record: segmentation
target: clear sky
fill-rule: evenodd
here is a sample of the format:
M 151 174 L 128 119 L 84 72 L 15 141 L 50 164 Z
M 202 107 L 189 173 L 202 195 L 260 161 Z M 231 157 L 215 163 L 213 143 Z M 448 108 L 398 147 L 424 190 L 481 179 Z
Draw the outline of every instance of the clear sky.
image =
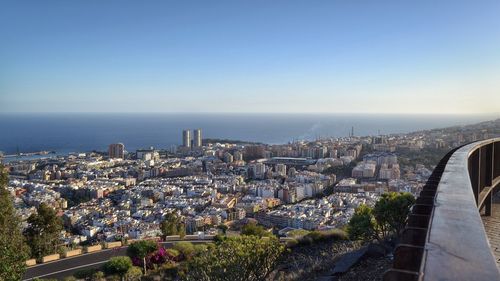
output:
M 500 113 L 500 0 L 459 0 L 378 1 L 366 0 L 319 1 L 315 0 L 181 1 L 97 1 L 3 0 L 0 4 L 0 112 L 304 112 L 465 113 Z

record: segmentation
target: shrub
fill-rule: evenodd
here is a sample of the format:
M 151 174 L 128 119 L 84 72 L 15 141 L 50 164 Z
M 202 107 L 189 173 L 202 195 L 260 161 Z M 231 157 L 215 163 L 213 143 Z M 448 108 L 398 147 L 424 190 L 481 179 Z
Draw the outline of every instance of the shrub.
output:
M 253 223 L 249 223 L 243 226 L 241 232 L 242 235 L 251 235 L 261 237 L 269 237 L 274 236 L 273 234 L 269 232 L 263 227 L 252 222 Z
M 175 249 L 169 248 L 170 249 L 166 249 L 166 252 L 173 257 L 176 257 L 180 255 L 181 254 L 180 251 L 179 251 Z
M 372 239 L 376 237 L 376 223 L 372 213 L 373 209 L 366 205 L 361 205 L 356 208 L 354 215 L 351 218 L 348 225 L 348 232 L 351 239 L 356 240 L 367 240 Z
M 224 224 L 221 224 L 216 227 L 221 230 L 224 235 L 225 235 L 228 229 L 228 226 Z
M 342 230 L 338 229 L 330 229 L 332 230 L 320 231 L 312 231 L 308 233 L 308 234 L 298 239 L 298 244 L 303 245 L 308 245 L 319 242 L 324 241 L 338 241 L 347 240 L 348 236 L 346 232 Z
M 313 238 L 310 236 L 307 235 L 303 237 L 298 240 L 298 244 L 301 245 L 312 245 L 314 242 Z
M 173 248 L 183 254 L 184 257 L 189 258 L 195 253 L 195 249 L 193 244 L 190 242 L 183 241 L 175 243 Z
M 254 281 L 265 280 L 274 269 L 285 249 L 278 239 L 274 237 L 264 239 L 251 235 L 249 236 L 244 236 L 228 238 L 219 244 L 214 248 L 210 248 L 205 254 L 196 256 L 188 263 L 188 269 L 185 278 L 186 280 L 207 281 L 240 280 Z
M 126 256 L 120 256 L 118 257 L 112 257 L 104 266 L 104 271 L 108 274 L 116 274 L 123 277 L 132 266 L 132 262 L 130 258 Z
M 145 273 L 146 273 L 148 264 L 148 260 L 154 252 L 158 249 L 158 245 L 155 241 L 147 240 L 142 240 L 129 244 L 127 251 L 128 256 L 132 258 L 134 265 L 139 266 L 139 265 L 143 267 Z
M 158 245 L 155 241 L 147 240 L 142 240 L 130 244 L 127 250 L 127 254 L 132 258 L 138 258 L 142 259 L 146 257 L 148 255 L 154 252 L 158 249 Z
M 348 225 L 348 232 L 351 239 L 356 240 L 365 240 L 374 239 L 381 240 L 393 235 L 400 236 L 407 222 L 407 220 L 411 207 L 415 202 L 414 197 L 409 193 L 390 192 L 382 195 L 382 196 L 376 203 L 374 208 L 371 208 L 365 205 L 362 205 L 357 208 Z
M 306 236 L 311 238 L 313 242 L 317 242 L 323 240 L 323 238 L 322 234 L 318 231 L 313 231 L 306 235 Z
M 171 277 L 173 280 L 177 275 L 178 277 L 178 270 L 177 266 L 173 263 L 169 262 L 167 262 L 160 267 L 160 271 L 164 273 L 165 275 Z
M 292 248 L 298 245 L 299 245 L 299 241 L 296 239 L 290 239 L 292 240 L 288 240 L 286 243 L 286 245 L 288 248 Z
M 206 252 L 208 250 L 208 246 L 205 244 L 197 244 L 195 245 L 194 246 L 194 253 L 196 254 L 200 254 Z
M 214 236 L 214 242 L 217 243 L 221 242 L 226 239 L 226 236 L 218 234 Z
M 297 229 L 295 230 L 289 231 L 287 234 L 288 237 L 299 238 L 304 236 L 310 233 L 310 231 L 302 229 Z
M 121 281 L 122 279 L 122 277 L 118 275 L 109 275 L 111 276 L 107 276 L 106 279 L 108 281 Z
M 327 239 L 337 241 L 348 240 L 349 238 L 348 233 L 345 231 L 341 229 L 330 229 L 332 230 L 325 231 L 323 232 Z
M 378 225 L 379 231 L 383 237 L 393 234 L 399 236 L 406 225 L 411 206 L 415 203 L 415 199 L 412 194 L 405 192 L 403 193 L 393 192 L 383 194 L 379 200 L 377 201 L 373 210 L 373 214 Z
M 132 267 L 128 269 L 125 275 L 126 279 L 129 281 L 136 281 L 140 280 L 140 279 L 142 275 L 142 271 L 139 267 L 133 266 Z
M 95 269 L 84 269 L 82 270 L 76 271 L 73 275 L 75 278 L 80 279 L 89 279 L 95 274 L 97 270 Z
M 164 248 L 160 248 L 159 250 L 153 253 L 146 258 L 146 263 L 148 264 L 148 268 L 151 268 L 151 263 L 154 264 L 162 264 L 166 262 L 166 261 L 170 259 L 170 255 L 168 253 Z
M 102 281 L 104 279 L 105 275 L 102 271 L 98 271 L 96 272 L 92 275 L 92 276 L 91 280 L 94 281 Z
M 66 254 L 67 250 L 68 249 L 64 246 L 59 246 L 57 249 L 57 253 L 62 257 Z

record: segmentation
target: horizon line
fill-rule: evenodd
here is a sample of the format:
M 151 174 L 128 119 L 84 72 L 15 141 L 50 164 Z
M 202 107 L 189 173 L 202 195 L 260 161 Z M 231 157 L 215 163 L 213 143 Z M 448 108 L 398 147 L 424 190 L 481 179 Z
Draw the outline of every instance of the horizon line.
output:
M 260 114 L 267 115 L 287 115 L 291 114 L 296 115 L 418 115 L 422 116 L 426 115 L 443 116 L 490 116 L 497 115 L 500 119 L 500 112 L 476 112 L 478 113 L 470 112 L 465 112 L 461 113 L 455 112 L 446 113 L 440 112 L 245 112 L 220 112 L 208 111 L 204 112 L 196 111 L 198 112 L 188 111 L 172 111 L 168 112 L 164 111 L 72 111 L 32 111 L 28 112 L 16 111 L 0 112 L 0 114 L 183 114 L 204 115 L 202 114 L 212 115 L 221 114 L 219 115 L 230 114 L 247 114 L 256 115 Z

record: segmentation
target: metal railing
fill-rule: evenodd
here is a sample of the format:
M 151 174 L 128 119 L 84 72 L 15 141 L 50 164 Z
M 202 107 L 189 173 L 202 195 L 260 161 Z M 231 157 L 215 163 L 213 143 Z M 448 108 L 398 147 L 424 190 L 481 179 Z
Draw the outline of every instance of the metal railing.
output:
M 487 216 L 491 216 L 492 206 L 492 197 L 500 185 L 500 138 L 471 143 L 452 150 L 441 160 L 426 183 L 417 200 L 408 219 L 408 224 L 402 236 L 400 243 L 395 250 L 393 268 L 386 272 L 384 276 L 384 281 L 403 280 L 483 280 L 487 281 L 500 280 L 500 274 L 487 237 L 481 218 L 481 211 Z

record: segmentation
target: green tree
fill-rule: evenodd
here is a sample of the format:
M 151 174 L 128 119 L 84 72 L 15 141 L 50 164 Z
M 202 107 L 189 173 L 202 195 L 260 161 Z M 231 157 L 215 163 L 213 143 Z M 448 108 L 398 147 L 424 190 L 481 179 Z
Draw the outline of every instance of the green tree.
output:
M 123 281 L 124 276 L 133 265 L 131 260 L 129 257 L 125 256 L 119 256 L 117 257 L 112 257 L 109 261 L 105 263 L 104 267 L 104 271 L 108 274 L 118 274 L 121 278 Z
M 264 281 L 274 269 L 286 247 L 281 244 L 277 238 L 273 237 L 264 239 L 256 236 L 241 236 L 228 238 L 219 243 L 216 247 L 208 248 L 207 252 L 202 255 L 198 255 L 188 262 L 188 268 L 185 276 L 185 280 L 209 281 Z
M 269 232 L 263 227 L 253 222 L 250 222 L 242 227 L 241 232 L 242 235 L 249 235 L 261 237 L 269 237 L 273 236 L 273 234 Z
M 128 256 L 132 257 L 133 258 L 138 258 L 143 260 L 144 272 L 145 275 L 147 271 L 146 266 L 146 257 L 154 252 L 158 249 L 158 245 L 155 241 L 147 240 L 142 240 L 133 243 L 128 246 L 127 252 Z
M 25 243 L 20 227 L 20 221 L 15 211 L 12 201 L 11 196 L 6 188 L 8 183 L 8 174 L 2 165 L 0 165 L 0 280 L 21 280 L 26 268 L 25 260 L 28 258 L 28 249 Z
M 356 209 L 348 224 L 348 232 L 351 239 L 356 240 L 369 240 L 373 239 L 377 237 L 376 232 L 376 224 L 375 220 L 373 216 L 373 208 L 363 204 L 356 208 Z
M 383 237 L 394 234 L 394 235 L 399 236 L 406 225 L 411 206 L 415 205 L 415 199 L 412 194 L 405 192 L 403 193 L 393 192 L 382 194 L 381 198 L 377 201 L 373 210 L 373 214 L 377 223 L 380 232 Z
M 376 202 L 375 207 L 371 208 L 365 205 L 362 205 L 358 207 L 349 222 L 348 227 L 349 236 L 353 239 L 358 240 L 368 240 L 373 239 L 382 240 L 393 235 L 400 236 L 406 224 L 411 207 L 415 202 L 414 197 L 409 193 L 390 192 L 382 195 L 380 199 Z
M 224 224 L 221 224 L 216 227 L 222 231 L 224 235 L 226 235 L 228 228 L 228 226 Z
M 160 226 L 164 240 L 166 236 L 175 235 L 179 235 L 182 239 L 185 235 L 185 226 L 181 219 L 181 217 L 176 214 L 177 213 L 171 212 L 166 215 Z
M 57 252 L 57 247 L 59 243 L 59 236 L 62 229 L 62 220 L 56 215 L 56 211 L 44 203 L 42 203 L 37 209 L 37 213 L 30 216 L 27 221 L 28 223 L 28 227 L 25 231 L 25 235 L 33 257 L 40 259 L 44 256 L 49 254 L 53 254 Z

